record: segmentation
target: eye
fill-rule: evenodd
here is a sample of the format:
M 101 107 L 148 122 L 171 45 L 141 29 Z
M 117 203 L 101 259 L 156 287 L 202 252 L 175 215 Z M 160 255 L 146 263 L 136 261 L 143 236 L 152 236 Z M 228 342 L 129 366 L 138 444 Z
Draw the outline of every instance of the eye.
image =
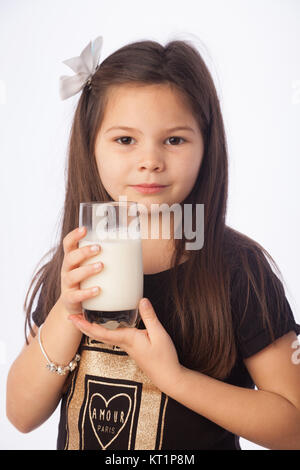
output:
M 167 139 L 167 140 L 171 139 L 175 139 L 176 142 L 176 138 L 178 143 L 178 139 L 180 139 L 185 142 L 186 140 L 184 138 L 177 136 L 173 136 Z M 172 146 L 174 146 L 173 143 Z M 174 140 L 173 141 L 174 143 Z
M 121 144 L 122 145 L 127 145 L 125 146 L 131 145 L 130 140 L 134 139 L 133 138 L 129 136 L 123 136 L 116 139 L 114 140 L 117 142 Z M 179 142 L 178 143 L 178 139 L 184 142 L 186 142 L 186 139 L 183 138 L 178 136 L 172 136 L 167 139 L 168 140 L 172 140 L 171 145 L 174 146 L 174 145 L 177 146 Z
M 117 142 L 121 144 L 121 145 L 123 144 L 127 145 L 129 144 L 123 141 L 127 139 L 132 139 L 132 137 L 128 136 L 124 136 L 120 137 L 114 140 Z M 121 138 L 122 140 L 122 142 L 118 142 Z

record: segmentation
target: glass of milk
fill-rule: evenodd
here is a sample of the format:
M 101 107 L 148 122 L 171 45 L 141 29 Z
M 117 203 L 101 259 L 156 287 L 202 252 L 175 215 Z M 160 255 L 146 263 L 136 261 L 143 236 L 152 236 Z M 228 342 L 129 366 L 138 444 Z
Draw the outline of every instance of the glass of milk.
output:
M 99 254 L 81 263 L 81 266 L 88 264 L 93 264 L 100 261 L 104 264 L 100 272 L 89 277 L 80 283 L 80 288 L 84 289 L 96 286 L 100 286 L 100 293 L 96 296 L 82 301 L 83 312 L 86 320 L 100 324 L 109 329 L 114 329 L 120 326 L 134 327 L 138 319 L 138 304 L 143 295 L 143 276 L 142 243 L 138 207 L 138 203 L 131 201 L 113 202 L 88 202 L 80 203 L 79 220 L 79 226 L 85 226 L 87 230 L 86 236 L 79 241 L 79 247 L 94 244 L 99 244 L 101 248 Z

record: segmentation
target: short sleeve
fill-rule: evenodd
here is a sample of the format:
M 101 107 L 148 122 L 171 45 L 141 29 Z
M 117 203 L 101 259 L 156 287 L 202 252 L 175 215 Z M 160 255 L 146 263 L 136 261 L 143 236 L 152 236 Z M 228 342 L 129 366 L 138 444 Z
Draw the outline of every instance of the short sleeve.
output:
M 268 263 L 262 266 L 263 279 L 258 274 L 258 262 L 253 255 L 249 255 L 249 266 L 260 290 L 260 293 L 264 293 L 268 315 L 266 321 L 263 317 L 262 312 L 262 306 L 259 300 L 259 296 L 254 288 L 252 283 L 249 283 L 249 295 L 247 299 L 247 290 L 248 282 L 246 273 L 239 269 L 235 274 L 231 283 L 231 303 L 237 347 L 242 358 L 247 358 L 263 349 L 274 341 L 290 331 L 295 331 L 296 335 L 300 335 L 300 325 L 296 323 L 294 316 L 289 303 L 286 297 L 283 285 Z M 271 335 L 270 326 L 274 334 L 274 339 Z

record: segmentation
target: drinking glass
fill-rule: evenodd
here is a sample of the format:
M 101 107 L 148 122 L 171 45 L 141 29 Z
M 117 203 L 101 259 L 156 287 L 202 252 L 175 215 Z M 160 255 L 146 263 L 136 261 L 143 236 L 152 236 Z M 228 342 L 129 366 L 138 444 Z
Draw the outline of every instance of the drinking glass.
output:
M 93 264 L 100 261 L 104 264 L 100 272 L 87 278 L 80 283 L 80 288 L 84 289 L 96 286 L 100 286 L 100 291 L 97 296 L 84 300 L 82 304 L 84 316 L 86 320 L 100 324 L 109 329 L 114 329 L 122 326 L 135 327 L 139 316 L 138 305 L 140 300 L 143 296 L 143 275 L 142 244 L 138 204 L 133 201 L 120 202 L 80 202 L 79 221 L 79 226 L 85 226 L 87 230 L 86 236 L 79 241 L 79 247 L 95 244 L 99 244 L 101 248 L 98 254 L 81 263 L 81 266 L 88 264 Z

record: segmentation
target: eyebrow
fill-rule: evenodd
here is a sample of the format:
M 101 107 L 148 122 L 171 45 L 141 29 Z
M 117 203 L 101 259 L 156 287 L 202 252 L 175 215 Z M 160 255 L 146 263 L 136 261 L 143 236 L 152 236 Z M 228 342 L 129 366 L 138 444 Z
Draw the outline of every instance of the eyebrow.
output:
M 125 126 L 114 126 L 110 128 L 104 133 L 108 133 L 109 131 L 116 130 L 137 131 L 135 132 L 142 133 L 142 132 L 137 129 Z M 195 133 L 194 129 L 188 126 L 179 126 L 168 129 L 166 129 L 166 132 L 171 132 L 181 130 L 191 131 L 191 132 Z

